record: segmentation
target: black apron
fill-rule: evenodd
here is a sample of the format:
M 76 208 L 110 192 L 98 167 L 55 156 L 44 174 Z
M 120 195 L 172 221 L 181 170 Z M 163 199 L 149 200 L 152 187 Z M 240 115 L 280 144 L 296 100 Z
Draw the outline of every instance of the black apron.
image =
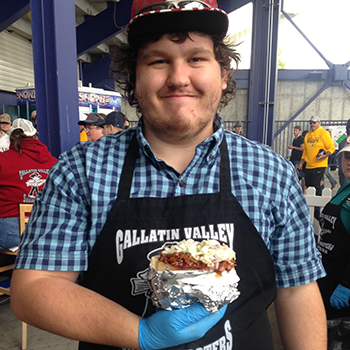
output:
M 347 232 L 343 224 L 340 216 L 343 205 L 345 201 L 350 199 L 349 195 L 338 205 L 328 203 L 324 208 L 321 215 L 320 224 L 322 228 L 319 242 L 317 246 L 322 255 L 322 263 L 328 275 L 323 278 L 319 279 L 318 283 L 326 309 L 327 319 L 331 319 L 350 316 L 350 307 L 344 308 L 340 310 L 333 308 L 330 304 L 329 300 L 333 292 L 341 281 L 346 271 L 349 264 L 350 254 L 350 236 Z
M 191 238 L 195 240 L 212 239 L 225 243 L 236 251 L 237 263 L 237 272 L 240 278 L 238 288 L 241 294 L 237 300 L 230 304 L 224 316 L 202 339 L 176 347 L 176 349 L 202 349 L 206 346 L 220 347 L 224 345 L 235 350 L 273 349 L 273 342 L 266 310 L 274 299 L 276 293 L 274 265 L 270 254 L 264 242 L 236 199 L 232 194 L 231 189 L 229 162 L 225 137 L 220 147 L 221 154 L 220 177 L 220 193 L 164 198 L 129 198 L 135 163 L 140 149 L 135 136 L 129 147 L 124 164 L 118 191 L 118 196 L 109 214 L 105 225 L 96 241 L 89 258 L 88 269 L 83 275 L 81 284 L 120 304 L 135 314 L 147 317 L 156 311 L 149 298 L 151 293 L 146 279 L 150 256 L 161 249 L 165 244 Z M 84 343 L 80 343 L 79 350 L 114 349 L 113 347 Z

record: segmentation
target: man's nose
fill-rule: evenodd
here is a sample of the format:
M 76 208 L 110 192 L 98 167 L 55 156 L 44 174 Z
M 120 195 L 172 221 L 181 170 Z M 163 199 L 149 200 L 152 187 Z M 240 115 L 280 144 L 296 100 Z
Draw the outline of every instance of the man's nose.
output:
M 186 86 L 190 84 L 190 70 L 188 66 L 186 64 L 182 63 L 173 63 L 169 66 L 168 79 L 168 85 L 171 86 L 177 87 Z

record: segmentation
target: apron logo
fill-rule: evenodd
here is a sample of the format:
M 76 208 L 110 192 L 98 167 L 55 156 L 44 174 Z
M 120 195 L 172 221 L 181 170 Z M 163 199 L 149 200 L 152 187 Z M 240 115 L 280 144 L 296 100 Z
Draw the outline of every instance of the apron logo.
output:
M 118 229 L 116 232 L 115 237 L 117 264 L 122 264 L 124 256 L 124 251 L 130 248 L 144 244 L 163 242 L 171 240 L 180 240 L 180 233 L 187 239 L 201 240 L 206 239 L 214 239 L 226 244 L 233 250 L 234 228 L 234 223 L 221 223 L 219 224 L 213 224 L 194 227 L 190 227 L 169 229 L 152 229 L 148 230 L 144 229 L 128 229 L 124 230 Z
M 225 324 L 224 325 L 224 329 L 225 335 L 221 337 L 215 341 L 209 344 L 200 347 L 195 349 L 189 349 L 192 350 L 204 350 L 202 349 L 208 350 L 213 349 L 228 350 L 232 350 L 233 348 L 233 337 L 231 332 L 232 328 L 229 320 L 226 320 Z
M 335 246 L 334 245 L 334 244 L 329 243 L 320 241 L 317 246 L 318 250 L 323 253 L 326 254 L 327 254 L 333 250 Z
M 332 224 L 332 227 L 334 230 L 337 219 L 337 217 L 331 215 L 323 214 L 322 213 L 321 219 L 321 223 L 322 227 L 324 225 L 324 221 L 327 221 Z

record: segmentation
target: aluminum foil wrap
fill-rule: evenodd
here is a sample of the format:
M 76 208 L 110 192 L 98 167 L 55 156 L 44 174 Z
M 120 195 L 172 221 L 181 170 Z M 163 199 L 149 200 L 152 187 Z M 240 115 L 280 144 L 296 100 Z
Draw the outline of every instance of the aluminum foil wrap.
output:
M 185 270 L 177 271 L 170 271 L 166 269 L 160 272 L 150 267 L 148 274 L 148 279 L 150 282 L 153 292 L 151 297 L 153 303 L 156 307 L 160 307 L 164 309 L 169 310 L 187 307 L 194 303 L 201 302 L 208 311 L 214 312 L 223 306 L 232 302 L 239 297 L 238 284 L 239 278 L 234 268 L 229 273 L 225 272 L 221 275 L 214 272 L 200 271 L 189 271 Z

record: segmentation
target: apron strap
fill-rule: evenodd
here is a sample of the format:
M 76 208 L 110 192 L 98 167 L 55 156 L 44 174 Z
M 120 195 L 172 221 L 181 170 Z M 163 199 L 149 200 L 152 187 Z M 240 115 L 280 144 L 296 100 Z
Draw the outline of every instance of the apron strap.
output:
M 118 188 L 118 193 L 117 198 L 123 200 L 128 199 L 130 195 L 132 181 L 135 165 L 139 150 L 138 141 L 137 143 L 136 132 L 131 140 L 128 150 L 126 154 Z
M 118 199 L 124 200 L 129 198 L 131 189 L 133 174 L 134 169 L 139 150 L 136 134 L 132 137 L 125 159 L 118 189 Z M 228 194 L 231 194 L 231 183 L 230 174 L 229 159 L 227 145 L 225 135 L 223 137 L 220 147 L 221 160 L 220 165 L 220 192 Z
M 221 157 L 220 168 L 220 192 L 226 194 L 232 194 L 231 185 L 230 168 L 228 152 L 226 138 L 224 133 L 222 141 L 220 145 L 220 153 Z

